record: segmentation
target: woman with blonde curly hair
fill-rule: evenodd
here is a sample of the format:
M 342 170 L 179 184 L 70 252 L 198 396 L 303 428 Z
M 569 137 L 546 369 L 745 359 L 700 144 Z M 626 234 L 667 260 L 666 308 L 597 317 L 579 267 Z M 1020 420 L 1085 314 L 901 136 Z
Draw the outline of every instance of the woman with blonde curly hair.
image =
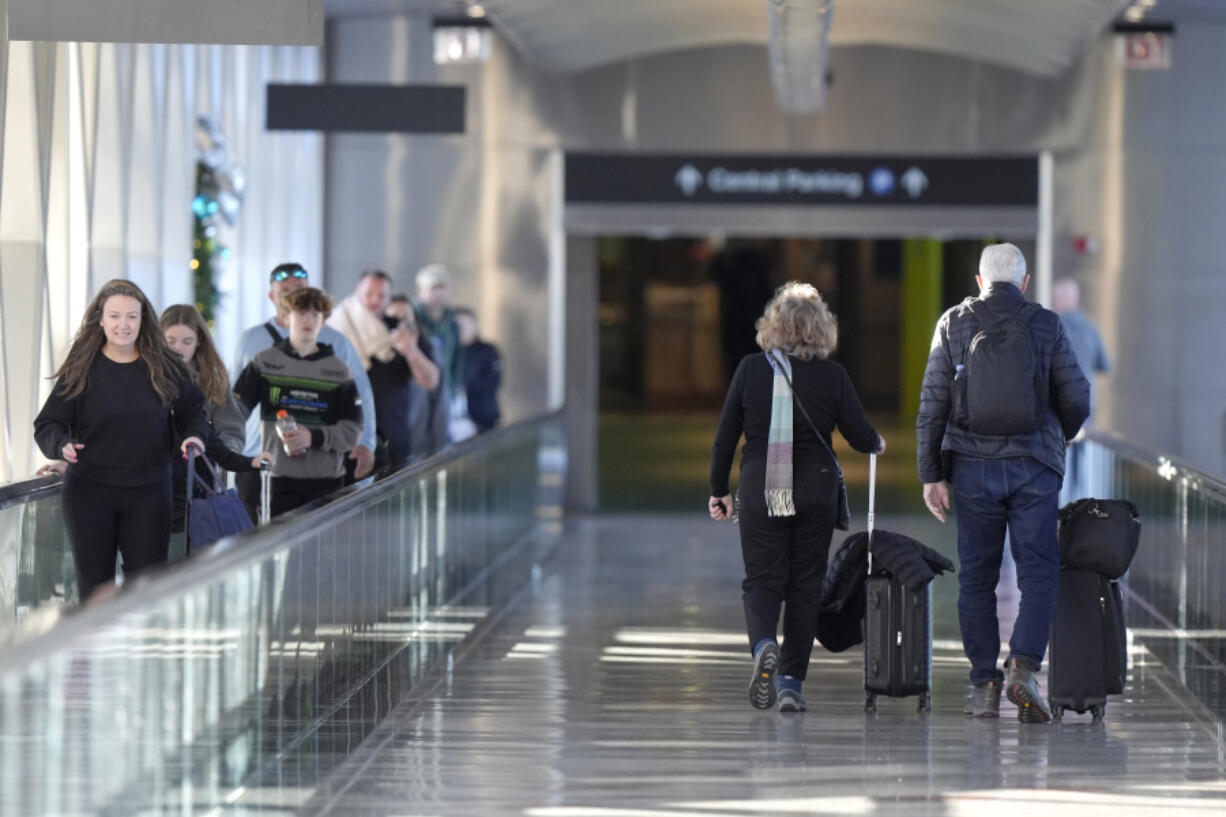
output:
M 770 709 L 778 702 L 782 713 L 806 710 L 802 689 L 816 632 L 820 590 L 838 509 L 838 464 L 830 444 L 836 426 L 855 450 L 865 453 L 885 451 L 885 443 L 869 421 L 846 371 L 828 358 L 837 345 L 837 322 L 814 286 L 793 281 L 780 288 L 757 323 L 757 342 L 764 352 L 743 358 L 736 371 L 727 396 L 713 446 L 708 510 L 714 520 L 731 518 L 729 474 L 741 434 L 745 437 L 738 491 L 741 544 L 746 576 L 741 586 L 753 666 L 748 698 L 755 708 Z M 784 609 L 782 650 L 776 637 L 781 605 Z M 800 409 L 798 421 L 793 424 L 793 406 Z

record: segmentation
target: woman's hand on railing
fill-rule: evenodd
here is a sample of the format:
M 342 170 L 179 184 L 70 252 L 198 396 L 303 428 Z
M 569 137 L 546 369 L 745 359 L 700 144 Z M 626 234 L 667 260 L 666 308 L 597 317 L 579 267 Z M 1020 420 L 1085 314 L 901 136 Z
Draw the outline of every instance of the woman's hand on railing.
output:
M 731 495 L 720 498 L 712 496 L 709 500 L 708 505 L 709 514 L 713 520 L 720 521 L 724 521 L 730 518 Z
M 43 465 L 36 472 L 35 476 L 45 476 L 62 475 L 67 471 L 68 463 L 61 460 L 57 460 Z

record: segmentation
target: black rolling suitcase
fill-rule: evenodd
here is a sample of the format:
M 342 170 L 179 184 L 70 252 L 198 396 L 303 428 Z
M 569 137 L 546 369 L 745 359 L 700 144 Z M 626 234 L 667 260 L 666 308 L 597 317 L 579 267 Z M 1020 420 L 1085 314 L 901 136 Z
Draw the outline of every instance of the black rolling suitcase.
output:
M 875 513 L 876 454 L 870 456 L 870 470 L 868 528 L 869 544 L 869 573 L 865 587 L 864 646 L 864 666 L 865 710 L 876 711 L 878 696 L 901 697 L 919 695 L 918 710 L 924 712 L 931 710 L 932 625 L 930 584 L 914 592 L 883 569 L 874 569 L 871 547 Z
M 1123 692 L 1127 671 L 1127 643 L 1124 615 L 1119 584 L 1096 571 L 1066 567 L 1061 569 L 1055 614 L 1049 645 L 1048 697 L 1053 717 L 1058 720 L 1067 709 L 1081 714 L 1089 710 L 1095 720 L 1102 720 L 1108 696 Z

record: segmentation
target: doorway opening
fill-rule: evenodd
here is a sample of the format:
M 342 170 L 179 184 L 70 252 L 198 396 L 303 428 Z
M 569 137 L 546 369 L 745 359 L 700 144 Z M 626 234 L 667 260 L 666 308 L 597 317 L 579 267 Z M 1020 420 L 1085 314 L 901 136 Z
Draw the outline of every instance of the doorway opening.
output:
M 815 285 L 839 320 L 839 345 L 831 357 L 846 368 L 864 405 L 892 444 L 914 452 L 914 419 L 920 383 L 935 320 L 943 310 L 976 292 L 974 273 L 985 238 L 945 239 L 772 237 L 677 237 L 607 236 L 596 239 L 599 282 L 599 506 L 602 513 L 702 511 L 707 500 L 710 445 L 729 381 L 742 357 L 759 352 L 754 325 L 778 286 L 793 279 Z

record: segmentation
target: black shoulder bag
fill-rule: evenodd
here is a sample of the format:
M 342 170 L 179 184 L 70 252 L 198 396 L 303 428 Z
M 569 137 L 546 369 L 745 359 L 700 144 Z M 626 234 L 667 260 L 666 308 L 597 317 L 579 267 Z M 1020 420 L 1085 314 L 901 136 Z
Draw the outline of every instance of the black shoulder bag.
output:
M 786 371 L 781 370 L 793 394 L 794 403 L 799 409 L 813 431 L 818 440 L 831 456 L 836 468 L 838 480 L 838 494 L 836 512 L 835 529 L 846 531 L 850 529 L 850 512 L 848 496 L 844 478 L 844 474 L 838 459 L 831 446 L 826 443 L 822 435 L 806 411 L 797 394 L 791 379 Z

